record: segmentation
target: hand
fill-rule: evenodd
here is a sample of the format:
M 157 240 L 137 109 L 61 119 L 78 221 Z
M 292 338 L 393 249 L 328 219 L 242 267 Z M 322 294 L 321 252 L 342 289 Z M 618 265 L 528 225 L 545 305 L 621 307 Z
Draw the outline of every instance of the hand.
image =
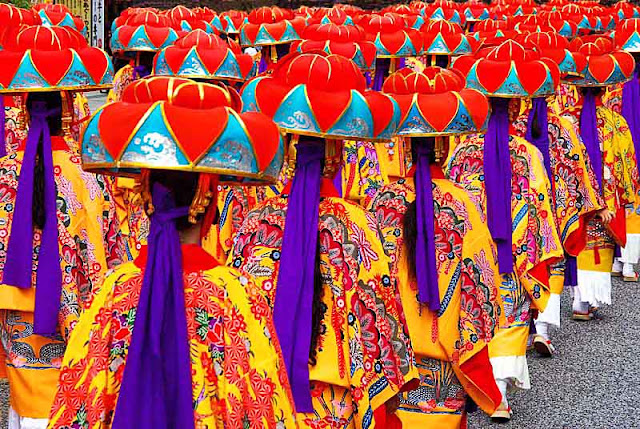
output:
M 600 218 L 605 225 L 607 225 L 612 221 L 614 217 L 614 213 L 607 209 L 602 209 L 596 213 L 596 216 L 600 217 Z

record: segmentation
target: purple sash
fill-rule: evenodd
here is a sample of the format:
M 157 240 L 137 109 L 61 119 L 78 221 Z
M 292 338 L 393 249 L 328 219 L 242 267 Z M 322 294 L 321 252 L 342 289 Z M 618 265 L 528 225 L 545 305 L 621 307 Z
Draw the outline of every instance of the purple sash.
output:
M 190 354 L 185 305 L 181 247 L 179 235 L 174 220 L 188 214 L 188 207 L 176 208 L 174 198 L 170 191 L 156 182 L 153 187 L 152 196 L 155 211 L 150 218 L 151 223 L 148 244 L 148 253 L 131 342 L 113 422 L 112 429 L 194 428 L 194 414 L 192 402 L 192 387 Z
M 509 118 L 508 113 L 509 99 L 499 98 L 490 98 L 492 111 L 484 141 L 484 173 L 488 224 L 492 237 L 496 244 L 498 252 L 498 261 L 500 273 L 513 273 L 512 234 L 511 201 L 511 165 L 509 143 Z
M 533 144 L 539 149 L 543 156 L 545 168 L 552 187 L 554 182 L 551 167 L 549 148 L 548 123 L 548 108 L 546 100 L 543 96 L 532 100 L 532 107 L 529 114 L 527 130 L 525 136 L 526 140 Z M 533 127 L 536 120 L 541 134 L 536 138 L 533 137 Z
M 389 71 L 390 67 L 390 58 L 377 58 L 376 61 L 376 66 L 375 73 L 373 79 L 372 85 L 372 89 L 376 91 L 381 91 L 385 79 Z
M 639 66 L 637 66 L 632 79 L 628 82 L 624 84 L 622 92 L 622 106 L 621 113 L 626 120 L 632 136 L 636 155 L 637 164 L 640 166 L 640 88 L 639 75 L 640 73 Z
M 45 102 L 35 102 L 31 114 L 31 121 L 18 182 L 17 194 L 3 276 L 3 284 L 25 289 L 32 287 L 33 249 L 33 207 L 35 166 L 38 148 L 42 143 L 42 150 L 44 173 L 44 204 L 45 220 L 38 255 L 36 282 L 34 325 L 34 333 L 45 336 L 52 336 L 56 334 L 62 284 L 58 235 L 57 207 L 56 203 L 57 195 L 54 172 L 51 138 L 46 118 L 56 111 L 47 111 Z
M 301 136 L 297 148 L 297 158 L 295 172 L 288 201 L 274 309 L 274 322 L 287 370 L 297 412 L 313 412 L 309 382 L 309 354 L 311 343 L 313 294 L 318 233 L 320 189 L 325 147 L 324 141 L 307 137 Z
M 587 88 L 583 97 L 583 105 L 580 117 L 580 132 L 596 178 L 602 193 L 603 166 L 602 155 L 600 145 L 597 125 L 596 104 L 596 97 L 594 93 L 590 88 Z
M 433 155 L 434 138 L 413 138 L 414 151 L 417 156 L 414 180 L 415 180 L 417 221 L 416 256 L 416 278 L 418 290 L 418 299 L 421 304 L 428 304 L 429 310 L 436 311 L 440 310 L 440 302 L 435 244 L 434 207 L 430 161 Z

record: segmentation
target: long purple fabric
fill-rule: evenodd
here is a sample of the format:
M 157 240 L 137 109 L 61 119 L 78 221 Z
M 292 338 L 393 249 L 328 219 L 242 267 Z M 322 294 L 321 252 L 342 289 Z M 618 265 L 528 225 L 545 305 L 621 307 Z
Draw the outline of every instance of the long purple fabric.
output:
M 416 194 L 417 226 L 416 253 L 416 278 L 418 290 L 418 299 L 420 303 L 427 304 L 430 310 L 435 311 L 440 310 L 440 301 L 436 260 L 434 214 L 434 207 L 430 161 L 433 154 L 434 143 L 433 138 L 423 139 L 413 137 L 412 141 L 417 157 L 415 174 L 414 178 Z
M 6 118 L 5 117 L 5 111 L 4 96 L 0 95 L 0 143 L 1 141 L 0 148 L 0 158 L 7 155 L 7 151 L 6 147 L 7 147 L 5 131 L 5 126 L 6 128 L 5 122 Z
M 188 207 L 176 207 L 173 194 L 166 188 L 156 182 L 152 190 L 152 199 L 155 210 L 150 219 L 151 223 L 148 241 L 148 253 L 127 363 L 124 372 L 119 398 L 117 403 L 112 428 L 117 429 L 153 429 L 160 428 L 185 429 L 194 428 L 190 356 L 185 305 L 181 246 L 175 220 L 188 214 Z
M 553 180 L 549 150 L 548 121 L 548 108 L 546 99 L 542 97 L 532 99 L 532 107 L 529 114 L 527 130 L 525 136 L 526 140 L 535 145 L 541 152 L 543 156 L 545 168 L 549 177 L 550 181 L 553 187 Z M 536 122 L 540 131 L 539 135 L 536 137 L 533 136 L 533 127 Z
M 56 334 L 62 282 L 58 236 L 57 211 L 56 201 L 57 195 L 55 180 L 51 139 L 46 118 L 60 110 L 48 110 L 45 102 L 34 102 L 30 113 L 31 121 L 19 177 L 17 193 L 3 276 L 3 284 L 25 289 L 32 287 L 33 241 L 33 205 L 36 157 L 41 143 L 44 172 L 44 205 L 45 221 L 41 236 L 36 277 L 34 333 L 45 336 L 52 336 Z
M 575 256 L 565 255 L 565 261 L 564 284 L 566 286 L 577 286 L 578 282 L 577 275 L 577 260 Z
M 624 84 L 622 92 L 622 105 L 621 112 L 629 127 L 633 140 L 636 156 L 637 164 L 640 165 L 640 83 L 639 79 L 640 75 L 640 70 L 637 65 L 632 79 Z
M 376 61 L 376 66 L 375 73 L 373 79 L 372 89 L 376 91 L 381 91 L 385 79 L 388 74 L 390 67 L 390 58 L 377 58 Z
M 386 58 L 381 58 L 376 60 L 376 67 L 375 74 L 373 80 L 373 84 L 372 89 L 377 91 L 381 91 L 384 82 L 389 72 L 392 59 Z M 399 70 L 406 67 L 406 58 L 400 58 L 396 61 L 398 61 L 397 70 Z M 366 75 L 367 79 L 368 85 L 371 85 L 371 79 L 368 71 Z
M 308 365 L 312 328 L 312 311 L 319 214 L 320 190 L 323 158 L 325 154 L 324 141 L 302 136 L 297 146 L 297 159 L 295 172 L 288 201 L 274 309 L 274 322 L 280 343 L 297 412 L 313 412 L 310 390 Z
M 508 114 L 509 100 L 501 98 L 491 98 L 492 111 L 484 141 L 484 174 L 487 205 L 487 219 L 489 228 L 497 247 L 499 269 L 501 273 L 513 273 L 512 236 L 511 199 L 511 165 L 509 145 L 509 118 Z
M 602 157 L 597 126 L 596 103 L 596 96 L 591 88 L 586 88 L 583 98 L 583 105 L 580 118 L 580 132 L 593 168 L 594 173 L 602 193 L 603 166 Z
M 134 80 L 143 78 L 149 75 L 150 73 L 147 67 L 143 65 L 134 66 L 133 77 Z
M 263 73 L 267 70 L 268 66 L 266 59 L 263 54 L 263 56 L 261 56 L 261 58 L 259 63 L 258 74 L 262 74 Z

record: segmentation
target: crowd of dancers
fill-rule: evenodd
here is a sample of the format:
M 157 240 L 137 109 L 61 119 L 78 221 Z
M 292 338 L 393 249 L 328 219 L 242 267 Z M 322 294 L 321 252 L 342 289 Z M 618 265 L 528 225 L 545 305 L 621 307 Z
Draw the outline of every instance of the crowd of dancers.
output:
M 0 3 L 0 93 L 2 118 L 0 160 L 0 377 L 8 379 L 10 392 L 9 429 L 240 428 L 466 428 L 469 412 L 484 412 L 498 423 L 511 420 L 510 391 L 531 387 L 526 355 L 529 348 L 550 359 L 557 353 L 551 333 L 560 327 L 561 293 L 572 293 L 571 318 L 587 323 L 605 316 L 612 299 L 612 275 L 637 283 L 634 266 L 640 259 L 640 68 L 640 9 L 624 1 L 609 7 L 594 1 L 499 0 L 493 3 L 434 0 L 365 11 L 356 5 L 216 12 L 206 7 L 129 8 L 112 22 L 108 52 L 87 44 L 85 23 L 60 4 L 40 4 L 28 10 Z M 109 89 L 106 103 L 91 113 L 85 92 Z

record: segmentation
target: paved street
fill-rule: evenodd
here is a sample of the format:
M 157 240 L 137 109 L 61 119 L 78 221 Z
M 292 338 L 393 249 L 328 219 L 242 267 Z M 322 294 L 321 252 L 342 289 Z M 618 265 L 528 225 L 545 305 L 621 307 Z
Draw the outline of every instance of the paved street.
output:
M 634 294 L 640 285 L 616 280 L 614 284 L 614 306 L 602 309 L 604 320 L 589 322 L 575 322 L 570 320 L 571 302 L 569 294 L 565 292 L 562 303 L 563 328 L 552 336 L 560 354 L 552 359 L 538 358 L 534 352 L 528 356 L 532 383 L 532 390 L 514 393 L 510 401 L 515 414 L 512 423 L 505 425 L 492 425 L 490 420 L 481 413 L 476 413 L 470 420 L 469 428 L 522 428 L 561 429 L 640 428 L 640 421 L 636 415 L 640 406 L 640 360 L 637 353 L 640 349 L 640 318 Z

